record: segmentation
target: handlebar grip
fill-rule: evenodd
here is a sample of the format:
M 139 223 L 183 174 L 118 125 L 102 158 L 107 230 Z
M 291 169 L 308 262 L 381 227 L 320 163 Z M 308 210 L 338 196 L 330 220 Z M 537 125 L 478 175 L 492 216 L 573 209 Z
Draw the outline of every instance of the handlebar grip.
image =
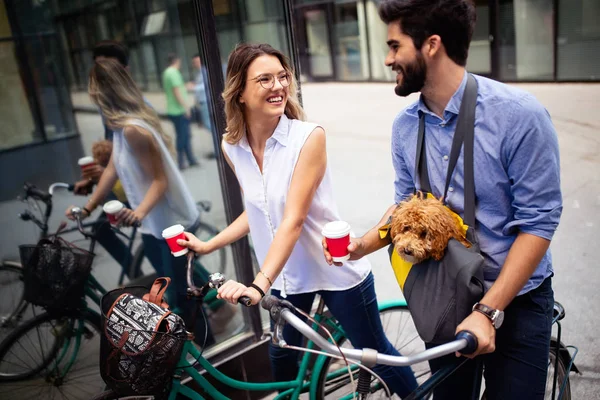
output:
M 27 196 L 38 198 L 43 201 L 47 201 L 51 199 L 51 195 L 48 193 L 36 187 L 32 184 L 26 183 L 24 188 Z
M 465 339 L 468 344 L 459 352 L 462 354 L 468 355 L 473 353 L 477 350 L 478 346 L 478 341 L 475 335 L 469 331 L 466 330 L 458 332 L 456 336 L 456 340 Z
M 247 296 L 242 296 L 238 299 L 238 303 L 242 304 L 247 307 L 250 307 L 252 304 L 251 299 Z

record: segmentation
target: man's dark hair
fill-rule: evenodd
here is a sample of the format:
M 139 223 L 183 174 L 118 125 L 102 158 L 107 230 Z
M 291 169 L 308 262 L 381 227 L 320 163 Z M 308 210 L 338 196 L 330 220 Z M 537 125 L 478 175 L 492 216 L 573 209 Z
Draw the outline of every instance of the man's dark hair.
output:
M 124 67 L 128 67 L 129 56 L 129 52 L 126 46 L 119 42 L 110 40 L 99 41 L 94 47 L 93 50 L 93 58 L 95 61 L 97 57 L 115 58 Z
M 379 16 L 387 24 L 399 21 L 403 33 L 411 37 L 416 48 L 420 49 L 427 38 L 433 35 L 439 35 L 449 57 L 458 65 L 465 66 L 467 61 L 469 45 L 472 37 L 476 20 L 476 11 L 472 0 L 383 0 L 379 6 Z
M 169 53 L 167 57 L 167 61 L 168 65 L 172 65 L 175 61 L 179 59 L 179 57 L 174 53 Z

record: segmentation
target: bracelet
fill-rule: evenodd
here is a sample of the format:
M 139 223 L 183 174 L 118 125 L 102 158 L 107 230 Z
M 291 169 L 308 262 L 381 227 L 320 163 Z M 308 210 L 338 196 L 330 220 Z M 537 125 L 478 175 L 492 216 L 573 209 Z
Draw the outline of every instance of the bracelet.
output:
M 265 292 L 257 285 L 253 283 L 248 286 L 253 288 L 257 291 L 258 291 L 261 296 L 261 298 L 264 298 L 265 294 Z
M 273 284 L 273 283 L 271 279 L 263 272 L 262 271 L 262 270 L 257 271 L 264 276 L 268 281 L 271 287 Z
M 89 217 L 91 215 L 91 211 L 87 208 L 85 206 L 81 208 L 83 209 L 82 210 L 86 212 Z

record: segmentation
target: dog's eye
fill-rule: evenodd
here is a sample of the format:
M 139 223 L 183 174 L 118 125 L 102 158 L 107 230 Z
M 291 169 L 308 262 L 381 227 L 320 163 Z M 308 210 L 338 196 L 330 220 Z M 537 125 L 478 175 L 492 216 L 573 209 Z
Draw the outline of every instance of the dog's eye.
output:
M 423 239 L 425 239 L 427 236 L 427 231 L 422 231 L 420 234 L 420 238 Z
M 409 226 L 405 226 L 402 228 L 402 232 L 405 233 L 409 231 L 410 229 L 410 227 Z

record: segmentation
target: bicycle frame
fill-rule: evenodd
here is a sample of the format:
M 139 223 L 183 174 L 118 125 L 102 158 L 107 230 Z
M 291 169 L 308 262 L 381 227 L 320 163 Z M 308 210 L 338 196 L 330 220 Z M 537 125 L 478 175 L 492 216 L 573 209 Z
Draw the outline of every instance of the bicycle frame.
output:
M 198 393 L 181 383 L 181 372 L 185 370 L 211 399 L 220 400 L 228 400 L 230 399 L 217 390 L 188 360 L 188 356 L 198 361 L 199 365 L 212 377 L 229 387 L 242 390 L 253 391 L 282 391 L 274 400 L 289 398 L 293 400 L 298 399 L 301 393 L 310 392 L 310 399 L 315 397 L 318 389 L 317 384 L 317 379 L 329 357 L 325 355 L 319 355 L 314 362 L 309 380 L 304 379 L 311 362 L 311 353 L 304 353 L 302 358 L 297 376 L 295 381 L 258 383 L 239 381 L 224 374 L 214 367 L 200 352 L 191 341 L 187 341 L 184 346 L 173 381 L 173 386 L 168 400 L 175 400 L 179 394 L 193 400 L 205 399 Z M 331 333 L 337 342 L 345 336 L 341 326 L 323 313 L 323 305 L 322 300 L 313 318 L 319 322 L 324 322 L 336 329 Z M 406 302 L 402 300 L 386 302 L 379 307 L 380 312 L 396 306 L 406 306 Z M 308 341 L 307 348 L 311 349 L 315 347 L 314 342 Z M 317 331 L 317 325 L 312 324 L 313 330 Z M 327 376 L 333 376 L 337 371 Z M 347 372 L 346 367 L 342 370 Z

